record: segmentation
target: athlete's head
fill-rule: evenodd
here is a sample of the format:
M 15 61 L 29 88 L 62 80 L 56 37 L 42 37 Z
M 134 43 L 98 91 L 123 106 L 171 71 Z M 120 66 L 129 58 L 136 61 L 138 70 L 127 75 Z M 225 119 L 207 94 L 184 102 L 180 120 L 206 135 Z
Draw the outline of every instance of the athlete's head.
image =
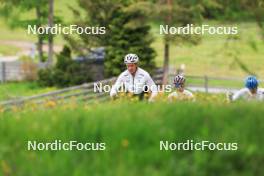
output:
M 182 75 L 176 75 L 174 79 L 174 82 L 173 82 L 177 90 L 182 92 L 184 90 L 185 82 L 185 77 Z
M 131 74 L 135 74 L 135 73 L 137 70 L 137 64 L 139 61 L 139 59 L 137 55 L 135 54 L 127 54 L 124 59 L 124 63 L 126 64 L 127 68 L 127 69 Z
M 257 92 L 258 84 L 259 84 L 257 78 L 254 76 L 248 76 L 245 81 L 245 87 L 249 89 L 252 94 L 255 94 Z

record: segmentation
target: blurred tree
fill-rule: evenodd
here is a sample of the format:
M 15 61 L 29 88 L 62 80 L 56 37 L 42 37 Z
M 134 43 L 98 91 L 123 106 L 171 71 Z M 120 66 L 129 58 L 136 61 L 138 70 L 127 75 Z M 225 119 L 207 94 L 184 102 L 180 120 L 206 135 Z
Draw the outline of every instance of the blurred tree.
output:
M 118 0 L 103 0 L 99 1 L 85 0 L 79 0 L 79 6 L 84 10 L 83 17 L 80 11 L 72 8 L 76 18 L 75 24 L 82 27 L 87 26 L 92 26 L 105 27 L 106 33 L 102 35 L 90 35 L 84 34 L 74 37 L 65 36 L 71 45 L 71 47 L 81 55 L 86 55 L 90 51 L 92 47 L 104 46 L 106 50 L 105 70 L 106 76 L 111 76 L 119 74 L 124 66 L 123 59 L 126 54 L 132 52 L 138 54 L 141 60 L 141 66 L 150 71 L 154 68 L 155 64 L 154 63 L 155 52 L 150 46 L 152 39 L 149 33 L 150 31 L 150 27 L 147 23 L 144 11 L 132 7 L 136 1 Z
M 241 10 L 245 9 L 250 13 L 252 14 L 257 24 L 261 30 L 261 33 L 263 41 L 264 41 L 264 0 L 241 0 Z
M 104 27 L 108 29 L 114 17 L 113 14 L 116 9 L 120 8 L 120 6 L 121 0 L 103 0 L 99 1 L 85 0 L 78 0 L 78 3 L 80 8 L 76 9 L 77 8 L 70 7 L 75 17 L 73 23 L 80 27 L 99 26 Z M 91 35 L 83 34 L 72 36 L 66 35 L 64 36 L 67 41 L 68 41 L 70 45 L 74 50 L 76 52 L 80 55 L 85 55 L 89 52 L 90 52 L 92 47 L 106 46 L 108 41 L 109 34 L 108 31 L 103 35 Z
M 37 28 L 41 26 L 46 23 L 47 11 L 47 5 L 46 0 L 41 0 L 37 1 L 31 0 L 26 1 L 20 0 L 0 0 L 0 1 L 2 5 L 0 11 L 2 16 L 6 17 L 7 22 L 11 28 L 15 28 L 19 27 L 26 28 L 30 25 L 35 25 L 38 27 Z M 39 56 L 40 61 L 44 61 L 43 54 L 43 42 L 45 38 L 45 36 L 41 34 L 38 34 L 38 40 L 37 45 Z M 31 10 L 35 10 L 36 18 L 34 19 L 21 19 L 21 14 L 26 13 Z
M 32 26 L 36 25 L 36 29 L 47 24 L 48 22 L 48 17 L 54 16 L 51 8 L 53 7 L 53 0 L 37 0 L 39 1 L 33 0 L 0 0 L 1 4 L 2 4 L 0 10 L 1 15 L 7 20 L 7 22 L 11 28 L 18 28 L 16 27 L 28 28 L 28 24 Z M 49 34 L 48 38 L 45 34 L 37 34 L 38 39 L 37 46 L 39 55 L 39 59 L 40 61 L 44 61 L 45 60 L 43 50 L 43 46 L 44 40 L 53 38 L 53 36 Z M 26 19 L 22 17 L 24 13 L 27 13 L 33 10 L 35 11 L 35 16 L 31 16 L 26 18 Z M 54 20 L 57 22 L 62 20 L 60 18 L 56 16 Z M 52 11 L 48 12 L 50 8 Z M 52 49 L 52 45 L 50 45 L 51 47 Z
M 205 10 L 204 15 L 206 18 L 226 21 L 239 21 L 252 20 L 256 21 L 257 24 L 261 30 L 262 36 L 264 40 L 264 37 L 264 7 L 264 0 L 212 0 L 216 3 L 212 6 L 206 6 Z M 206 0 L 209 1 L 210 3 L 210 0 Z
M 51 67 L 53 62 L 53 36 L 50 32 L 48 35 L 48 43 L 49 45 L 48 50 L 48 54 L 47 67 Z M 49 0 L 48 4 L 49 4 L 48 22 L 48 26 L 51 27 L 55 26 L 54 25 L 54 0 Z
M 196 24 L 201 23 L 202 19 L 202 14 L 204 9 L 204 5 L 202 0 L 195 1 L 191 0 L 186 1 L 178 0 L 152 0 L 153 5 L 154 6 L 150 8 L 154 10 L 154 21 L 160 25 L 172 27 L 176 27 L 185 26 L 188 24 Z M 169 64 L 169 60 L 170 44 L 173 43 L 178 43 L 176 44 L 185 43 L 198 44 L 200 40 L 200 37 L 196 35 L 175 35 L 166 34 L 164 37 L 164 55 L 163 72 L 164 70 L 163 77 L 163 84 L 167 84 L 168 78 Z
M 264 0 L 217 0 L 218 8 L 206 8 L 207 14 L 207 18 L 210 13 L 210 19 L 214 19 L 219 21 L 224 21 L 225 23 L 231 21 L 246 21 L 244 20 L 251 21 L 256 22 L 256 23 L 260 29 L 261 37 L 264 42 Z M 242 38 L 238 35 L 233 36 L 227 36 L 226 42 L 224 46 L 224 53 L 229 57 L 233 58 L 233 62 L 231 63 L 230 68 L 237 64 L 246 74 L 257 75 L 251 70 L 255 70 L 248 66 L 240 60 L 241 55 L 240 52 L 240 48 L 237 48 L 236 43 L 241 42 Z M 256 53 L 258 50 L 257 43 L 253 38 L 249 40 L 248 44 Z
M 145 69 L 151 73 L 155 67 L 154 59 L 156 55 L 155 51 L 150 46 L 153 40 L 152 36 L 150 34 L 150 26 L 143 21 L 145 17 L 144 12 L 139 9 L 129 8 L 129 7 L 124 9 L 120 9 L 114 14 L 115 18 L 109 27 L 109 35 L 107 47 L 107 53 L 105 63 L 105 71 L 108 76 L 117 75 L 121 73 L 123 68 L 124 68 L 124 64 L 123 59 L 126 54 L 131 53 L 135 53 L 139 56 L 140 60 L 139 64 Z
M 187 24 L 198 24 L 205 18 L 220 20 L 228 21 L 235 20 L 245 20 L 245 16 L 249 19 L 254 19 L 257 23 L 261 30 L 263 39 L 264 39 L 264 0 L 197 0 L 189 0 L 185 1 L 181 0 L 151 0 L 154 6 L 151 7 L 152 11 L 156 12 L 155 21 L 159 24 L 173 26 L 184 26 Z M 184 42 L 195 44 L 199 43 L 199 37 L 192 35 L 164 35 L 164 62 L 163 67 L 164 73 L 163 80 L 163 84 L 167 83 L 168 72 L 169 66 L 169 52 L 170 44 L 177 42 L 177 44 Z M 245 64 L 240 61 L 238 57 L 235 57 L 235 61 L 242 69 L 248 73 L 252 72 L 247 68 Z
M 84 83 L 92 81 L 94 81 L 92 77 L 92 66 L 89 65 L 84 62 L 80 63 L 77 62 L 72 59 L 71 51 L 69 47 L 68 46 L 64 46 L 63 50 L 57 55 L 57 60 L 56 64 L 52 67 L 47 68 L 39 70 L 38 75 L 38 83 L 42 86 L 50 86 L 65 87 L 74 85 L 78 85 Z

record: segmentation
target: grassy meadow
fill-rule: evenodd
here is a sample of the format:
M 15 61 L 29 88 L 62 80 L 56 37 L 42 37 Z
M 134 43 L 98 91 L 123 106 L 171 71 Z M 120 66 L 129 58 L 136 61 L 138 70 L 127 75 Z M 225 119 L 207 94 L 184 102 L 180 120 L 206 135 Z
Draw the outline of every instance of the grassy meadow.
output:
M 57 88 L 49 87 L 41 87 L 36 83 L 38 82 L 8 82 L 10 83 L 1 84 L 0 87 L 0 101 L 3 100 L 20 98 L 26 96 L 34 95 L 36 94 L 45 93 L 56 89 Z
M 263 155 L 264 139 L 262 133 L 264 129 L 263 115 L 264 111 L 263 104 L 252 103 L 248 104 L 243 103 L 229 104 L 215 101 L 213 96 L 211 101 L 191 102 L 160 103 L 132 102 L 114 102 L 90 105 L 82 104 L 71 104 L 50 108 L 27 109 L 22 111 L 13 111 L 2 113 L 0 117 L 0 134 L 2 135 L 0 143 L 0 171 L 1 175 L 29 176 L 34 175 L 92 175 L 117 176 L 126 175 L 130 176 L 139 175 L 152 175 L 156 176 L 167 175 L 195 175 L 200 176 L 218 175 L 247 176 L 264 174 L 263 163 Z M 52 142 L 57 139 L 66 142 L 72 140 L 83 142 L 106 142 L 106 151 L 27 151 L 27 140 L 36 140 L 40 142 Z M 190 139 L 199 142 L 206 140 L 212 142 L 238 143 L 238 150 L 232 151 L 212 151 L 208 150 L 200 151 L 160 151 L 159 144 L 160 140 L 172 142 L 185 142 Z

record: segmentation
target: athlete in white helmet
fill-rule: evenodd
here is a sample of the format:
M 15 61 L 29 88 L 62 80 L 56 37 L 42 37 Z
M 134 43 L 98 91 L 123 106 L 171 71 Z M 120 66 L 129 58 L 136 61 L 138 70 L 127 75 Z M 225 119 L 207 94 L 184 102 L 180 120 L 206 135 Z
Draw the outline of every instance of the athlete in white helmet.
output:
M 189 91 L 185 89 L 185 77 L 182 75 L 176 75 L 174 79 L 174 82 L 173 82 L 175 86 L 176 89 L 177 90 L 168 95 L 168 99 L 169 101 L 178 100 L 190 100 L 194 101 L 195 99 L 194 95 Z
M 138 67 L 139 57 L 135 54 L 127 54 L 124 59 L 124 63 L 126 64 L 127 70 L 126 70 L 120 74 L 112 88 L 110 94 L 111 97 L 115 97 L 119 95 L 118 94 L 119 88 L 124 87 L 125 91 L 131 93 L 135 96 L 139 96 L 139 100 L 144 98 L 144 93 L 149 92 L 151 91 L 151 95 L 149 99 L 149 101 L 153 101 L 153 98 L 157 95 L 158 91 L 156 85 L 150 76 L 149 73 L 142 69 Z

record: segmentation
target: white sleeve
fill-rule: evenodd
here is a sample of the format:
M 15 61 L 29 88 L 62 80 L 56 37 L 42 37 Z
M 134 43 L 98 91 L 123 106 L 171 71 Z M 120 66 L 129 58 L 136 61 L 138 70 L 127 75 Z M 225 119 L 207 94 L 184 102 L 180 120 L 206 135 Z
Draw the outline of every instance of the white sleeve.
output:
M 191 98 L 194 98 L 194 95 L 192 94 L 193 93 L 188 90 L 186 90 L 184 91 L 187 96 Z
M 196 99 L 192 92 L 188 90 L 185 90 L 186 96 L 187 94 L 188 99 L 192 100 L 194 103 L 196 100 Z
M 147 76 L 146 84 L 150 89 L 152 93 L 151 94 L 150 100 L 151 100 L 158 94 L 158 90 L 156 85 L 148 73 Z
M 264 101 L 264 89 L 262 88 L 258 88 L 258 89 L 260 92 L 260 100 L 263 101 Z
M 235 101 L 241 98 L 247 93 L 246 89 L 242 89 L 238 91 L 232 96 L 232 101 Z
M 121 86 L 123 81 L 122 76 L 123 78 L 122 73 L 117 79 L 115 83 L 112 87 L 110 92 L 110 96 L 112 97 L 116 95 L 117 95 L 118 91 L 118 90 Z

